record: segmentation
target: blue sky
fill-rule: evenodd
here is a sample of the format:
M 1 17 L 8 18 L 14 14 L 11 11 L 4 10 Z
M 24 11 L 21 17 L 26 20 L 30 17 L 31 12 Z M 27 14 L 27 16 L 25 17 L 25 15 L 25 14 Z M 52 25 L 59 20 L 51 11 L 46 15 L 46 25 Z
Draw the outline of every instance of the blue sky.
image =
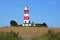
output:
M 0 26 L 9 26 L 10 24 L 10 20 L 15 20 L 18 24 L 22 24 L 23 22 L 24 13 L 24 9 L 25 5 L 28 5 L 29 7 L 29 12 L 30 10 L 29 16 L 30 14 L 30 19 L 31 23 L 33 21 L 36 23 L 41 23 L 45 22 L 49 27 L 55 27 L 60 28 L 60 0 L 0 0 Z

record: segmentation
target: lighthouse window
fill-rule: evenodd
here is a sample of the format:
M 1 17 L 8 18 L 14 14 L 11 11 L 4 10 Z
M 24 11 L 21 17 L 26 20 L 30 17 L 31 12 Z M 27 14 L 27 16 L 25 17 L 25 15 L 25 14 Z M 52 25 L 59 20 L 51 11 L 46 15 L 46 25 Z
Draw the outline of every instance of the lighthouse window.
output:
M 25 22 L 26 24 L 26 21 Z

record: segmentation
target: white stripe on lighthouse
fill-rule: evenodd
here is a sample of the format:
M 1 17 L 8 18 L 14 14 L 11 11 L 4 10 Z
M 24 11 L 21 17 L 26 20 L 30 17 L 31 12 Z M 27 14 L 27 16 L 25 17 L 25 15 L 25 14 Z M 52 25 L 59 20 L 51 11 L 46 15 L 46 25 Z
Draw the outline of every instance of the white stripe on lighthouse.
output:
M 26 23 L 29 23 L 29 20 L 25 20 L 24 19 L 24 24 L 25 22 L 26 21 Z
M 29 16 L 29 14 L 24 14 L 24 16 Z

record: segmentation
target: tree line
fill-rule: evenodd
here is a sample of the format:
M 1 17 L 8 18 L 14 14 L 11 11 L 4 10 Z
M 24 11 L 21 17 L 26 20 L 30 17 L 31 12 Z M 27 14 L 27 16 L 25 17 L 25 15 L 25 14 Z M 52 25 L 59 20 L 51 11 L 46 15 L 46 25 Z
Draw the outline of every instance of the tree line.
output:
M 18 25 L 18 23 L 16 21 L 12 20 L 10 22 L 10 26 L 16 26 L 14 27 L 22 26 L 22 24 Z M 34 24 L 37 25 L 34 27 L 44 27 L 42 26 L 47 27 L 48 27 L 46 23 L 41 23 L 43 24 L 39 23 Z M 33 27 L 34 23 L 33 21 L 31 24 L 31 27 Z

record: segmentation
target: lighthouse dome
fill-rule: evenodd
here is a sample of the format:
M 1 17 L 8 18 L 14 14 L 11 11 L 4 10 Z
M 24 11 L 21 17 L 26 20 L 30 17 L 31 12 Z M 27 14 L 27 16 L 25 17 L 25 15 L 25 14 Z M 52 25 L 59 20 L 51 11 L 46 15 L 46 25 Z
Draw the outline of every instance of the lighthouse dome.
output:
M 28 6 L 26 4 L 25 9 L 26 10 L 28 10 Z

